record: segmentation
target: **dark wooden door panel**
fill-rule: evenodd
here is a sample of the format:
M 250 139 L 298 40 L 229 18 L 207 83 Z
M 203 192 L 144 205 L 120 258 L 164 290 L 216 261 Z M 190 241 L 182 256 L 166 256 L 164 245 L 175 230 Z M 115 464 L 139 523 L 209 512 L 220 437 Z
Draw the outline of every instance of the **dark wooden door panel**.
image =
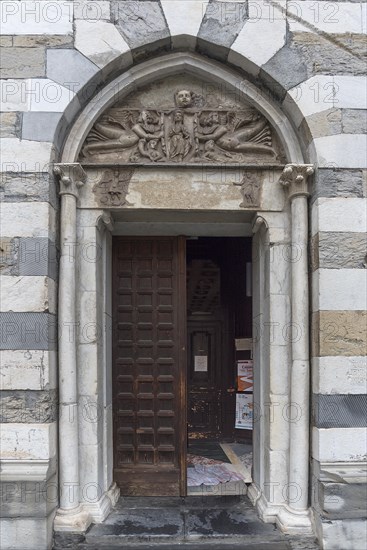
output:
M 222 384 L 221 380 L 222 364 L 222 347 L 221 342 L 222 338 L 220 321 L 206 320 L 200 321 L 189 319 L 188 324 L 188 431 L 189 438 L 198 439 L 213 439 L 218 437 L 221 429 L 221 404 Z
M 116 237 L 113 245 L 114 275 L 113 295 L 114 311 L 114 344 L 113 365 L 114 405 L 114 476 L 124 495 L 178 495 L 183 492 L 185 473 L 182 466 L 185 461 L 185 415 L 181 414 L 185 397 L 183 386 L 186 380 L 182 376 L 185 333 L 183 329 L 181 301 L 185 299 L 181 280 L 186 281 L 180 258 L 185 253 L 182 239 L 165 237 L 157 238 L 138 238 Z

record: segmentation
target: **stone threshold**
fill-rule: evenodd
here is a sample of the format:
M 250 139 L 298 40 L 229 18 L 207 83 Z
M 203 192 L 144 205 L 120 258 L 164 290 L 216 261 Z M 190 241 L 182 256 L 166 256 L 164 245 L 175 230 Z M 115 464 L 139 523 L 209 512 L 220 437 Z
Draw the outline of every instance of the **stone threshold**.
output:
M 246 550 L 315 550 L 319 548 L 311 539 L 301 539 L 306 543 L 301 546 L 291 546 L 291 539 L 282 533 L 272 524 L 265 524 L 258 517 L 248 498 L 244 496 L 191 496 L 187 497 L 122 497 L 116 507 L 102 524 L 92 525 L 85 535 L 56 534 L 54 550 L 93 550 L 106 549 L 173 550 L 185 548 L 187 550 L 218 550 L 223 549 Z M 294 536 L 292 540 L 302 540 Z

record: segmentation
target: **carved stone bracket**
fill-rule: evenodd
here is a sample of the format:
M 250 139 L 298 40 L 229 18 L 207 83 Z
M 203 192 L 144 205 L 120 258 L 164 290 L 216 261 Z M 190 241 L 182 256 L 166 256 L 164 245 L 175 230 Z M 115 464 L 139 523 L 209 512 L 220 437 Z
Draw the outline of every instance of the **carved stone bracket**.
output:
M 284 187 L 288 189 L 288 196 L 290 200 L 297 196 L 309 196 L 308 183 L 308 178 L 314 173 L 314 169 L 313 165 L 309 164 L 289 164 L 285 166 L 285 167 L 279 181 Z
M 59 195 L 72 195 L 76 198 L 78 198 L 79 188 L 85 183 L 86 179 L 86 174 L 85 172 L 79 163 L 67 163 L 62 164 L 54 164 L 54 173 L 59 176 L 60 184 L 60 188 Z

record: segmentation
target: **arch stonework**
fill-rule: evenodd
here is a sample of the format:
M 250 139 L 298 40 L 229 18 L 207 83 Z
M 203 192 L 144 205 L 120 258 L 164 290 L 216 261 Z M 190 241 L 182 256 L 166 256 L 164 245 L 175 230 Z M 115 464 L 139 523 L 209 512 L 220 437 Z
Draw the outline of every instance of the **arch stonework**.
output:
M 104 275 L 108 280 L 110 233 L 121 231 L 121 223 L 106 209 L 73 208 L 87 188 L 81 168 L 64 166 L 78 156 L 60 157 L 76 118 L 117 75 L 133 72 L 148 59 L 152 65 L 169 51 L 188 51 L 192 57 L 203 55 L 202 62 L 243 78 L 258 87 L 257 97 L 270 98 L 289 122 L 300 156 L 289 155 L 288 163 L 314 163 L 316 168 L 310 199 L 310 279 L 312 290 L 312 387 L 314 411 L 311 421 L 311 500 L 314 529 L 324 549 L 365 549 L 365 503 L 358 497 L 365 472 L 365 432 L 359 411 L 366 381 L 365 356 L 365 249 L 366 209 L 365 162 L 366 138 L 360 115 L 366 107 L 365 63 L 359 49 L 364 40 L 362 20 L 366 5 L 350 2 L 327 5 L 321 1 L 285 6 L 283 2 L 254 2 L 252 12 L 240 13 L 246 2 L 191 1 L 189 18 L 187 0 L 160 0 L 156 2 L 101 2 L 97 18 L 88 12 L 85 3 L 62 2 L 58 7 L 61 19 L 49 21 L 47 10 L 40 11 L 37 22 L 32 14 L 20 22 L 21 10 L 28 2 L 22 0 L 16 8 L 5 14 L 2 43 L 6 68 L 1 83 L 5 127 L 2 142 L 2 236 L 9 241 L 9 265 L 1 265 L 3 301 L 1 314 L 12 327 L 21 316 L 25 329 L 52 328 L 58 311 L 55 296 L 59 271 L 54 257 L 59 238 L 56 223 L 59 207 L 51 174 L 55 160 L 63 163 L 64 176 L 80 181 L 80 186 L 67 185 L 68 190 L 60 202 L 66 203 L 66 211 L 77 218 L 76 230 L 78 241 L 89 250 L 101 245 L 103 261 L 91 269 L 91 263 L 77 257 L 76 285 L 83 281 L 83 293 L 78 294 L 76 320 L 88 310 L 95 322 L 97 283 Z M 92 517 L 101 522 L 117 495 L 111 479 L 107 444 L 110 440 L 109 401 L 104 397 L 109 383 L 109 369 L 103 372 L 95 366 L 110 363 L 107 333 L 96 343 L 89 332 L 85 347 L 77 346 L 71 357 L 78 366 L 79 387 L 84 387 L 77 403 L 90 403 L 92 419 L 98 393 L 104 413 L 103 423 L 88 422 L 82 414 L 79 429 L 80 480 L 93 488 L 97 478 L 103 493 L 80 507 L 81 515 L 66 513 L 64 528 L 84 529 Z M 18 488 L 25 479 L 57 487 L 57 415 L 41 413 L 37 417 L 25 407 L 20 421 L 11 413 L 3 428 L 2 480 Z M 5 373 L 2 389 L 22 399 L 22 394 L 51 401 L 51 410 L 57 410 L 57 340 L 33 342 L 20 334 L 2 339 L 1 357 Z M 37 502 L 17 503 L 17 494 L 5 509 L 1 523 L 4 548 L 28 548 L 29 539 L 24 540 L 24 526 L 30 529 L 36 548 L 51 548 L 57 497 L 43 506 Z M 256 223 L 254 210 L 243 212 L 242 229 L 250 233 L 253 221 L 256 253 L 267 266 L 267 253 L 281 256 L 291 241 L 291 206 L 284 204 L 284 212 L 259 211 Z M 253 497 L 264 518 L 287 525 L 287 507 L 277 508 L 253 487 Z M 336 330 L 331 343 L 328 337 L 330 325 Z M 85 440 L 96 441 L 86 453 Z M 139 9 L 139 18 L 129 9 L 129 4 Z M 109 327 L 109 314 L 100 323 Z M 75 402 L 75 386 L 68 397 Z M 26 262 L 16 252 L 25 250 Z M 286 197 L 280 185 L 278 199 Z M 270 499 L 273 485 L 266 485 Z M 96 374 L 88 379 L 85 370 Z M 289 366 L 292 351 L 287 348 Z M 62 529 L 60 509 L 57 521 Z M 277 297 L 271 300 L 275 311 Z
M 92 186 L 99 165 L 77 162 L 83 143 L 96 120 L 116 102 L 130 93 L 154 82 L 180 73 L 225 86 L 225 93 L 230 94 L 233 90 L 271 123 L 285 152 L 288 165 L 259 163 L 214 164 L 219 174 L 225 170 L 227 178 L 240 182 L 250 175 L 260 181 L 262 201 L 245 204 L 238 185 L 234 192 L 237 200 L 223 200 L 222 174 L 209 181 L 217 198 L 216 205 L 208 207 L 218 215 L 218 225 L 225 210 L 241 216 L 242 234 L 254 235 L 254 278 L 256 290 L 254 301 L 254 324 L 259 323 L 260 334 L 255 343 L 254 356 L 257 374 L 255 397 L 262 413 L 254 429 L 254 481 L 248 493 L 264 521 L 277 523 L 282 530 L 292 533 L 311 533 L 311 521 L 308 498 L 309 395 L 307 246 L 308 234 L 307 208 L 308 178 L 313 172 L 312 166 L 304 164 L 301 149 L 291 124 L 282 111 L 253 85 L 219 64 L 189 53 L 178 53 L 164 56 L 137 66 L 110 83 L 85 107 L 70 131 L 59 163 L 54 166 L 60 181 L 61 209 L 61 250 L 59 296 L 61 325 L 72 323 L 85 328 L 91 321 L 102 330 L 100 335 L 95 334 L 90 343 L 83 334 L 72 346 L 67 335 L 61 334 L 59 349 L 59 380 L 62 412 L 59 431 L 60 457 L 60 487 L 71 481 L 82 488 L 95 483 L 102 491 L 99 500 L 91 504 L 82 492 L 77 501 L 63 492 L 54 524 L 55 531 L 85 531 L 91 521 L 102 522 L 118 498 L 119 491 L 112 478 L 111 379 L 110 337 L 107 325 L 110 312 L 108 298 L 111 235 L 126 231 L 129 222 L 124 222 L 124 211 L 139 212 L 139 207 L 129 203 L 100 205 L 92 194 Z M 169 168 L 173 182 L 177 173 L 189 182 L 177 205 L 165 200 L 159 204 L 144 199 L 145 187 L 141 190 L 146 215 L 158 208 L 167 210 L 172 225 L 177 209 L 185 213 L 196 209 L 190 201 L 190 179 L 181 163 Z M 92 269 L 88 259 L 79 253 L 70 264 L 70 246 L 76 239 L 82 250 L 84 244 L 100 250 L 100 257 Z M 84 413 L 91 405 L 102 410 L 92 430 Z M 162 177 L 162 166 L 158 163 L 144 167 L 149 173 L 149 183 Z M 301 406 L 300 418 L 291 421 L 285 416 L 293 401 Z M 285 335 L 285 327 L 302 327 L 300 340 L 294 341 Z M 297 248 L 300 255 L 297 262 L 290 263 L 285 250 Z M 273 342 L 266 328 L 273 324 L 279 333 Z M 135 176 L 137 180 L 144 179 L 143 168 L 137 167 Z M 112 167 L 121 173 L 127 168 L 115 161 Z M 127 199 L 133 195 L 134 179 L 129 184 Z M 72 422 L 72 410 L 78 410 L 78 423 Z M 203 172 L 203 165 L 197 168 L 191 164 L 190 171 Z M 205 210 L 205 202 L 195 206 L 198 211 Z M 69 451 L 70 446 L 79 450 L 75 457 Z M 186 229 L 189 235 L 191 225 L 188 221 Z M 209 183 L 201 181 L 202 190 Z M 277 377 L 283 381 L 281 389 Z

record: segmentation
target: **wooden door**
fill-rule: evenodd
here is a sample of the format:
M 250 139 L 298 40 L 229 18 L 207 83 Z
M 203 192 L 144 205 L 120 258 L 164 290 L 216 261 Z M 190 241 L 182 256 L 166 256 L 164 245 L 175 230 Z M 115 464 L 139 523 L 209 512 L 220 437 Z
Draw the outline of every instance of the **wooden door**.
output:
M 157 237 L 152 238 L 116 237 L 113 244 L 113 324 L 114 328 L 113 353 L 114 478 L 121 489 L 121 494 L 149 496 L 186 495 L 186 382 L 185 353 L 186 339 L 185 238 Z
M 188 437 L 196 439 L 217 439 L 221 432 L 222 390 L 221 374 L 222 368 L 222 322 L 206 319 L 202 320 L 188 320 Z

